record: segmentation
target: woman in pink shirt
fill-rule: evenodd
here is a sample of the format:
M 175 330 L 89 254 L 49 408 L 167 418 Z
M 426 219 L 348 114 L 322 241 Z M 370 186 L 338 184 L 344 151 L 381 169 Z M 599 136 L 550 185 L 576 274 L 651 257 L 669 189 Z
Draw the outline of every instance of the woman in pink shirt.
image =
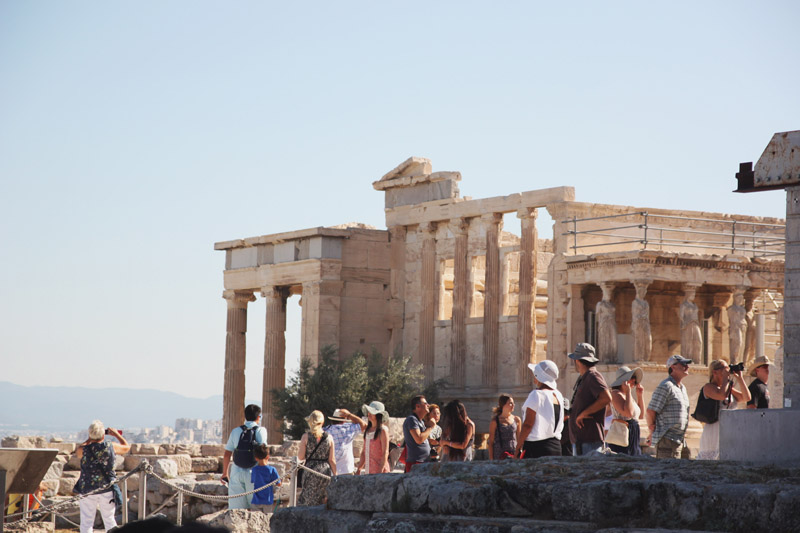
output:
M 390 415 L 386 412 L 383 402 L 374 401 L 368 405 L 362 405 L 362 411 L 368 418 L 368 424 L 364 434 L 364 444 L 356 474 L 360 474 L 366 466 L 366 474 L 386 473 L 390 471 L 388 459 L 389 451 L 389 437 L 388 426 L 383 422 L 388 419 Z

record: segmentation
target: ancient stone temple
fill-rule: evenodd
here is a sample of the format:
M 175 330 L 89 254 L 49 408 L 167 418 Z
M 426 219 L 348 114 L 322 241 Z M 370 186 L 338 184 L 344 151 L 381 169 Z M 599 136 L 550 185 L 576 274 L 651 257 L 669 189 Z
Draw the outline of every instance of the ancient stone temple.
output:
M 664 361 L 674 353 L 689 354 L 696 362 L 697 379 L 705 381 L 704 367 L 713 359 L 745 360 L 760 352 L 772 355 L 779 342 L 775 317 L 782 304 L 784 221 L 777 219 L 593 204 L 576 202 L 573 187 L 555 187 L 483 199 L 460 198 L 458 172 L 433 172 L 430 160 L 411 157 L 372 185 L 385 196 L 386 231 L 356 225 L 310 229 L 216 243 L 215 249 L 225 251 L 224 293 L 228 310 L 225 370 L 224 435 L 243 419 L 245 343 L 248 305 L 260 297 L 266 300 L 266 337 L 264 341 L 264 424 L 270 423 L 270 441 L 279 442 L 278 422 L 273 419 L 269 391 L 285 384 L 285 302 L 292 293 L 302 295 L 301 357 L 316 359 L 322 346 L 335 345 L 343 355 L 374 348 L 384 354 L 405 353 L 422 366 L 427 380 L 447 379 L 443 397 L 463 399 L 479 431 L 487 431 L 491 409 L 501 391 L 525 398 L 533 382 L 526 364 L 548 358 L 559 364 L 562 391 L 567 393 L 575 377 L 566 355 L 577 341 L 596 344 L 603 360 L 602 371 L 612 374 L 619 365 L 634 363 L 645 368 L 654 383 L 666 376 Z M 536 227 L 537 217 L 543 207 L 554 221 L 552 235 L 540 240 Z

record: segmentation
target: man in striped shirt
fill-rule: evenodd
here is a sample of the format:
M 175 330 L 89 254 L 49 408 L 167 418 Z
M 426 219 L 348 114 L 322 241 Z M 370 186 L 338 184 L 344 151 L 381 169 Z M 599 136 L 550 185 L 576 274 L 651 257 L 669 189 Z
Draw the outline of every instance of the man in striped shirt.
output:
M 656 458 L 680 458 L 685 444 L 684 436 L 688 425 L 690 404 L 687 390 L 681 382 L 688 374 L 688 365 L 693 361 L 678 355 L 673 355 L 667 361 L 666 365 L 670 376 L 661 382 L 654 391 L 647 409 L 646 416 L 650 433 L 648 440 L 656 449 Z

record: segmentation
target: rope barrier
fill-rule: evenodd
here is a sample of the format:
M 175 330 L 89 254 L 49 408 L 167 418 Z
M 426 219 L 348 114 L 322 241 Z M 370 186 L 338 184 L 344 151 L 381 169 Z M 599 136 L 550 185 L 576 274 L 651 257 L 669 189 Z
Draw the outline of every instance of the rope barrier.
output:
M 141 471 L 146 475 L 152 476 L 162 483 L 179 493 L 201 499 L 212 501 L 225 501 L 251 495 L 281 483 L 282 479 L 277 479 L 259 488 L 239 494 L 229 495 L 220 495 L 204 494 L 183 488 L 163 478 L 154 472 L 154 467 L 144 460 L 135 468 L 120 478 L 104 486 L 84 494 L 80 494 L 66 500 L 49 505 L 27 513 L 31 518 L 24 518 L 25 512 L 17 513 L 6 516 L 6 519 L 23 515 L 23 518 L 4 524 L 10 529 L 15 529 L 19 526 L 24 525 L 46 514 L 52 513 L 75 526 L 80 527 L 66 517 L 77 513 L 66 514 L 57 512 L 59 508 L 75 503 L 91 495 L 98 494 L 110 491 L 114 485 Z M 284 480 L 288 482 L 297 471 L 301 469 L 328 480 L 332 480 L 332 477 L 307 467 L 302 463 L 297 463 L 291 470 L 284 475 Z M 174 500 L 178 494 L 174 494 L 169 500 L 164 502 L 155 512 L 162 509 Z

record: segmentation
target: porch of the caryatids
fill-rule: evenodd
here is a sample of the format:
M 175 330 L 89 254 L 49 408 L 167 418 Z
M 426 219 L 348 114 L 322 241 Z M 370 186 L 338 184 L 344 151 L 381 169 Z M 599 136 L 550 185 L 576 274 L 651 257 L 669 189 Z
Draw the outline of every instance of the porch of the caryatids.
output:
M 273 403 L 272 389 L 281 389 L 285 387 L 285 351 L 286 305 L 290 290 L 286 287 L 264 287 L 261 292 L 266 301 L 266 318 L 264 360 L 262 400 L 262 423 L 268 430 L 268 444 L 279 444 L 283 442 L 283 436 L 281 432 L 281 421 L 276 417 L 277 413 Z
M 232 429 L 243 423 L 244 419 L 246 348 L 247 314 L 247 305 L 256 299 L 252 291 L 242 291 L 224 290 L 223 297 L 227 303 L 226 347 L 225 358 L 223 402 L 223 442 L 227 439 Z
M 650 361 L 652 356 L 652 337 L 648 303 L 645 299 L 647 290 L 652 280 L 633 280 L 636 293 L 636 297 L 632 303 L 632 321 L 631 330 L 633 334 L 634 348 L 634 356 L 635 360 L 644 361 Z
M 613 294 L 616 283 L 610 282 L 603 282 L 599 284 L 602 291 L 603 297 L 597 304 L 595 309 L 595 313 L 597 328 L 597 347 L 598 358 L 603 362 L 610 363 L 617 362 L 618 358 L 617 328 L 616 321 L 616 310 L 613 300 Z
M 695 363 L 701 363 L 702 353 L 702 335 L 698 311 L 698 307 L 694 301 L 699 284 L 690 284 L 688 283 L 683 285 L 683 300 L 678 311 L 680 320 L 681 336 L 681 353 L 683 357 L 691 359 Z
M 538 235 L 536 224 L 538 213 L 536 208 L 525 208 L 517 211 L 517 216 L 520 220 L 521 231 L 520 246 L 518 321 L 517 327 L 518 349 L 519 358 L 517 372 L 517 382 L 532 385 L 532 375 L 526 366 L 530 363 L 536 361 L 536 345 L 535 340 L 536 322 L 535 307 L 536 285 L 538 277 L 537 264 L 538 242 Z

